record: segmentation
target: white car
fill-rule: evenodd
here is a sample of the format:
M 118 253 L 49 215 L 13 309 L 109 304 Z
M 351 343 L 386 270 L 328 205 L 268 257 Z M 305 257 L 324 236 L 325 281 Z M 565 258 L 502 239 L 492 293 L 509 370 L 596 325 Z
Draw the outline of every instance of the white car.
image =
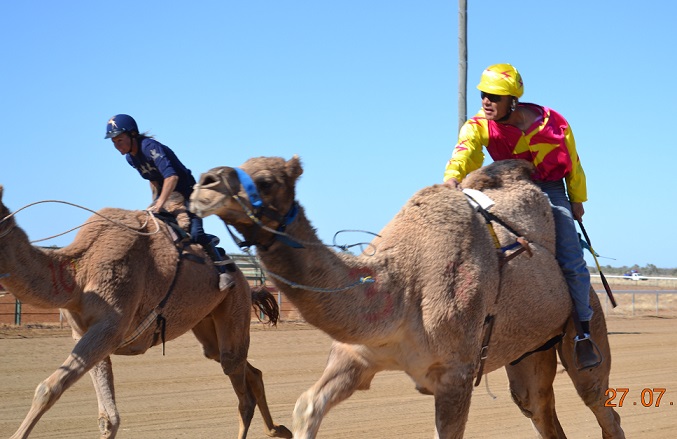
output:
M 634 272 L 635 273 L 625 274 L 624 275 L 624 279 L 629 280 L 633 280 L 638 281 L 643 280 L 647 280 L 647 277 L 643 276 L 638 273 Z

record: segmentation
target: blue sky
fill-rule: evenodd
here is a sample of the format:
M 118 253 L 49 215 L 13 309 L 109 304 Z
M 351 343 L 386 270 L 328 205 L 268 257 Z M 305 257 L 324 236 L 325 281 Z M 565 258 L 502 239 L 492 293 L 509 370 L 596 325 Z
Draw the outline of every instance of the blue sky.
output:
M 26 1 L 0 4 L 1 85 L 0 134 L 3 165 L 0 180 L 5 189 L 3 201 L 13 210 L 38 200 L 58 199 L 97 209 L 108 206 L 143 210 L 150 202 L 150 188 L 103 137 L 107 118 L 120 112 L 133 115 L 141 127 L 174 150 L 196 177 L 213 166 L 237 166 L 251 156 L 299 154 L 306 168 L 298 186 L 298 198 L 323 240 L 329 243 L 337 230 L 360 229 L 378 232 L 417 189 L 440 182 L 458 131 L 458 3 L 453 1 L 344 0 L 340 1 L 104 1 Z M 491 63 L 510 62 L 520 70 L 526 84 L 522 101 L 550 106 L 563 114 L 572 125 L 588 182 L 585 225 L 604 266 L 653 264 L 662 268 L 677 267 L 675 224 L 677 139 L 672 134 L 677 97 L 676 79 L 677 3 L 661 1 L 617 2 L 491 1 L 468 3 L 468 116 L 476 112 L 480 104 L 476 85 L 482 70 Z M 33 240 L 65 231 L 83 222 L 90 214 L 68 206 L 44 204 L 19 212 L 17 220 Z M 219 219 L 207 219 L 206 230 L 221 237 L 228 252 L 236 249 Z M 64 246 L 74 239 L 73 233 L 43 244 Z

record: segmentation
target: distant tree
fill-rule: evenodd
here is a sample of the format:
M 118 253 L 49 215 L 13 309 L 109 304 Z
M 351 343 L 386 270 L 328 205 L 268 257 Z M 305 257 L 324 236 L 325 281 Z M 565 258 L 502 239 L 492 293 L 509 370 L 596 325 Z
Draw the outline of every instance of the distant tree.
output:
M 659 268 L 653 264 L 648 264 L 641 268 L 637 263 L 631 266 L 626 266 L 614 267 L 610 265 L 601 266 L 601 270 L 604 274 L 611 275 L 622 275 L 633 270 L 635 270 L 644 275 L 671 277 L 677 277 L 677 267 L 673 268 Z M 591 274 L 598 274 L 599 271 L 596 266 L 589 266 L 588 269 Z
M 658 274 L 658 268 L 653 264 L 648 264 L 644 267 L 643 272 L 644 274 L 649 275 L 654 275 Z

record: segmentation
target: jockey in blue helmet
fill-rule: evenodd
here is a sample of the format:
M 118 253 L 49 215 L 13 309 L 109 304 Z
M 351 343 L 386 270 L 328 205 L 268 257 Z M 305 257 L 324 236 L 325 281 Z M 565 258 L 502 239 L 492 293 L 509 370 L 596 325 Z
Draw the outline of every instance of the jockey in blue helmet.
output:
M 129 164 L 137 170 L 143 179 L 149 180 L 153 189 L 154 203 L 147 209 L 152 212 L 160 212 L 173 191 L 180 192 L 187 204 L 196 182 L 190 170 L 186 168 L 171 149 L 145 134 L 140 134 L 137 123 L 131 116 L 124 114 L 119 114 L 110 118 L 107 123 L 105 139 L 111 139 L 116 149 L 125 156 Z M 228 261 L 225 265 L 220 252 L 216 247 L 218 240 L 215 236 L 206 234 L 203 229 L 202 219 L 188 211 L 191 225 L 190 230 L 191 240 L 203 246 L 215 262 L 220 272 L 219 281 L 220 290 L 225 290 L 233 286 L 236 281 L 230 272 L 234 272 L 234 263 Z

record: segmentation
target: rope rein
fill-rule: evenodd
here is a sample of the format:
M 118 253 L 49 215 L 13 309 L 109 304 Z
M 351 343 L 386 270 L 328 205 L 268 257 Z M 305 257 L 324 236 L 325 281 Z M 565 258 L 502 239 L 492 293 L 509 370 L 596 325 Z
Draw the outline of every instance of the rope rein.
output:
M 311 242 L 297 239 L 285 232 L 266 226 L 245 202 L 237 195 L 237 191 L 233 190 L 229 182 L 222 176 L 221 171 L 217 174 L 221 179 L 222 183 L 226 186 L 231 196 L 240 206 L 249 219 L 260 228 L 272 234 L 292 241 L 305 246 L 322 246 L 330 248 L 337 248 L 344 251 L 359 245 L 364 253 L 364 245 L 373 249 L 370 255 L 376 254 L 376 250 L 371 243 L 366 243 L 362 242 L 348 245 L 342 245 L 336 244 L 336 237 L 343 232 L 359 232 L 368 233 L 374 236 L 380 236 L 372 232 L 357 230 L 343 230 L 336 232 L 333 239 L 334 243 L 330 245 L 320 242 Z M 218 200 L 219 201 L 212 204 L 217 204 L 229 197 L 223 192 Z M 195 192 L 202 187 L 198 183 L 194 187 Z
M 56 203 L 63 204 L 78 208 L 92 213 L 102 218 L 101 220 L 96 220 L 87 222 L 61 233 L 44 238 L 31 241 L 31 243 L 41 242 L 64 235 L 87 225 L 100 221 L 107 221 L 117 226 L 134 233 L 144 236 L 150 236 L 160 232 L 160 225 L 155 217 L 151 212 L 144 210 L 147 217 L 143 225 L 137 229 L 131 227 L 119 221 L 110 218 L 103 215 L 98 212 L 83 206 L 70 202 L 59 200 L 43 200 L 28 204 L 11 213 L 0 220 L 0 225 L 14 216 L 21 211 L 33 206 L 44 203 Z M 142 232 L 149 223 L 149 217 L 154 222 L 156 231 L 151 232 Z M 12 227 L 0 234 L 0 238 L 6 236 L 14 228 Z
M 345 251 L 351 247 L 365 244 L 361 243 L 341 246 L 335 244 L 330 245 L 320 242 L 311 242 L 298 239 L 284 232 L 272 228 L 265 225 L 260 219 L 237 194 L 226 180 L 219 174 L 223 183 L 227 186 L 228 190 L 232 195 L 231 196 L 240 206 L 249 219 L 260 228 L 274 235 L 282 237 L 294 243 L 300 244 L 304 246 L 313 246 L 334 247 L 339 248 Z M 371 276 L 363 277 L 349 285 L 337 288 L 322 288 L 299 284 L 263 268 L 250 253 L 248 246 L 245 251 L 261 271 L 266 273 L 271 277 L 293 288 L 323 293 L 327 293 L 342 292 L 363 284 L 376 282 Z M 235 238 L 231 231 L 231 236 L 238 246 L 242 248 Z M 367 244 L 374 249 L 370 256 L 376 253 L 376 249 L 371 244 Z M 343 231 L 339 231 L 334 236 L 334 243 L 338 234 Z M 219 202 L 228 197 L 224 194 Z M 365 232 L 378 236 L 377 234 L 369 232 Z M 287 224 L 283 223 L 281 225 L 286 226 Z
M 364 242 L 360 242 L 352 244 L 337 244 L 336 239 L 339 234 L 348 232 L 365 233 L 378 237 L 381 236 L 376 233 L 363 230 L 351 230 L 347 229 L 337 231 L 333 237 L 333 244 L 328 244 L 321 242 L 313 242 L 301 240 L 292 236 L 285 232 L 280 231 L 267 226 L 256 216 L 242 200 L 238 195 L 232 195 L 232 198 L 238 202 L 243 209 L 246 215 L 258 226 L 262 229 L 275 235 L 287 238 L 305 246 L 320 246 L 330 248 L 336 248 L 346 252 L 353 247 L 359 246 L 364 253 L 364 246 L 373 250 L 365 255 L 372 256 L 376 253 L 376 248 L 370 243 Z
M 323 288 L 300 284 L 285 278 L 275 273 L 263 268 L 259 263 L 256 257 L 251 254 L 250 248 L 245 250 L 251 261 L 260 271 L 277 280 L 284 283 L 293 288 L 306 290 L 314 292 L 325 293 L 344 292 L 357 286 L 369 283 L 374 283 L 375 281 L 374 277 L 368 276 L 360 277 L 360 279 L 346 286 L 338 288 Z M 264 276 L 263 285 L 265 285 L 266 279 Z
M 31 241 L 31 243 L 48 240 L 71 232 L 86 225 L 101 221 L 107 221 L 125 230 L 144 236 L 149 236 L 157 234 L 161 231 L 161 227 L 155 215 L 148 210 L 144 210 L 146 217 L 145 221 L 140 228 L 136 229 L 128 226 L 121 222 L 108 217 L 93 210 L 77 204 L 59 200 L 43 200 L 28 204 L 0 219 L 0 225 L 12 218 L 19 212 L 37 204 L 48 203 L 58 203 L 76 207 L 94 214 L 102 218 L 100 219 L 87 222 L 80 225 L 65 232 L 45 238 L 39 240 Z M 172 293 L 177 280 L 182 258 L 182 250 L 177 247 L 178 254 L 177 259 L 177 265 L 174 275 L 167 291 L 163 299 L 137 327 L 116 349 L 119 349 L 129 345 L 142 335 L 155 322 L 160 331 L 159 335 L 162 342 L 162 348 L 163 356 L 165 353 L 165 342 L 166 320 L 162 313 L 166 304 Z M 155 231 L 151 232 L 142 232 L 149 225 L 149 217 L 155 225 Z M 6 236 L 13 230 L 16 223 L 8 229 L 0 234 L 0 238 Z M 0 274 L 0 278 L 9 276 L 8 272 L 5 274 Z
M 353 288 L 357 286 L 369 283 L 373 283 L 376 281 L 370 276 L 362 277 L 358 280 L 353 283 L 341 288 L 337 288 L 333 289 L 325 288 L 313 287 L 306 285 L 299 284 L 292 281 L 286 279 L 272 272 L 266 270 L 267 273 L 272 277 L 288 285 L 293 288 L 306 290 L 316 292 L 325 293 L 329 293 L 342 292 Z

